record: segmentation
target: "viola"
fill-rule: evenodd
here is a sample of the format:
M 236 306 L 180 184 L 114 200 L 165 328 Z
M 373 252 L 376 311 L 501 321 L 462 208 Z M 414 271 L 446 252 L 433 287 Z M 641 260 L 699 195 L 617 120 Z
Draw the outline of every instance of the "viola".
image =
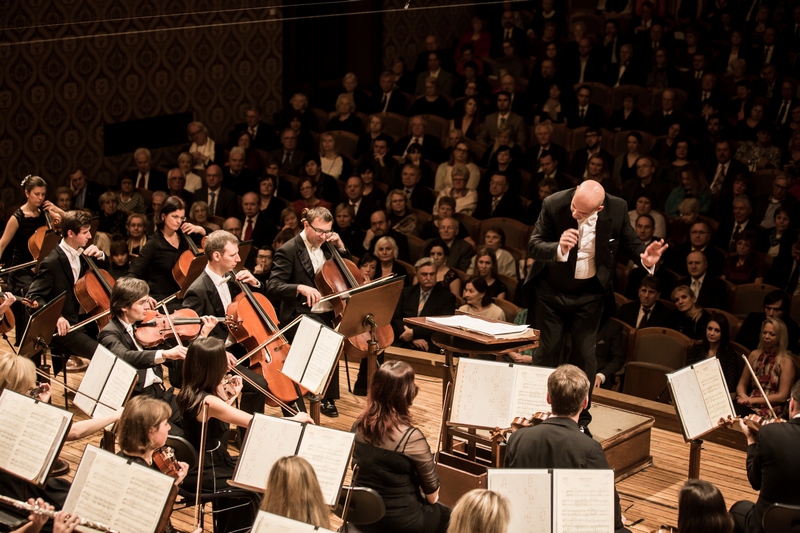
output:
M 189 246 L 189 250 L 184 251 L 180 256 L 178 260 L 173 266 L 172 274 L 179 286 L 183 287 L 192 263 L 196 257 L 203 255 L 203 249 L 198 247 L 193 240 L 188 234 L 183 233 L 182 236 L 187 242 Z
M 336 247 L 326 241 L 327 246 L 332 258 L 327 260 L 315 275 L 315 283 L 322 296 L 344 292 L 359 286 L 364 282 L 360 271 L 356 264 L 342 257 Z M 355 358 L 365 358 L 372 352 L 370 345 L 371 335 L 369 331 L 347 338 L 344 346 L 345 354 Z M 376 335 L 379 350 L 383 349 L 392 344 L 394 340 L 394 333 L 390 323 L 376 328 Z M 344 297 L 331 299 L 337 320 L 342 314 L 347 301 Z
M 156 449 L 153 453 L 152 457 L 153 461 L 161 472 L 174 478 L 179 477 L 179 469 L 173 448 L 164 445 L 163 447 Z
M 161 313 L 151 310 L 146 312 L 144 319 L 135 326 L 135 338 L 145 348 L 152 348 L 160 345 L 177 334 L 181 341 L 191 341 L 197 337 L 202 329 L 202 320 L 193 309 L 179 309 L 168 315 L 168 317 Z M 218 321 L 235 328 L 239 324 L 228 317 L 217 317 Z
M 281 372 L 289 351 L 289 342 L 281 335 L 271 339 L 279 329 L 277 316 L 272 305 L 262 293 L 253 293 L 248 284 L 236 279 L 236 271 L 231 271 L 230 280 L 235 280 L 242 292 L 236 296 L 225 311 L 234 322 L 241 323 L 243 327 L 233 328 L 229 325 L 230 332 L 237 342 L 242 343 L 248 352 L 252 352 L 261 345 L 270 341 L 266 346 L 254 352 L 250 357 L 250 368 L 264 377 L 268 384 L 269 391 L 282 402 L 291 403 L 305 392 L 302 388 L 298 391 L 293 382 Z M 267 395 L 267 403 L 273 407 L 279 404 Z
M 106 271 L 99 268 L 92 257 L 85 255 L 81 255 L 89 267 L 89 270 L 76 283 L 74 289 L 75 295 L 83 309 L 89 314 L 94 315 L 99 314 L 110 309 L 110 297 L 115 281 L 113 277 Z M 100 330 L 110 321 L 110 317 L 106 315 L 97 319 L 98 327 Z
M 757 435 L 763 426 L 774 423 L 784 423 L 787 421 L 782 418 L 772 418 L 764 417 L 754 414 L 743 416 L 739 416 L 732 418 L 720 419 L 718 423 L 720 426 L 727 425 L 729 426 L 741 419 L 750 431 Z

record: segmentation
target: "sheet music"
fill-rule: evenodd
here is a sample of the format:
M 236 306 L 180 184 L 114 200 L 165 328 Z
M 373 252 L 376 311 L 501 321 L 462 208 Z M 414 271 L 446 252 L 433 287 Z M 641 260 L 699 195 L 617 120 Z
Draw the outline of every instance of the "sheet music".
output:
M 282 370 L 285 375 L 297 383 L 301 381 L 318 336 L 319 331 L 324 325 L 304 315 L 299 324 L 299 325 Z
M 73 414 L 69 412 L 6 389 L 0 396 L 0 448 L 6 452 L 0 455 L 0 468 L 36 484 L 43 484 L 46 480 L 49 469 L 67 433 Z
M 559 469 L 553 471 L 553 533 L 613 533 L 615 513 L 614 479 L 612 470 L 582 469 Z
M 705 403 L 711 425 L 714 424 L 721 418 L 735 417 L 732 407 L 731 398 L 721 368 L 719 360 L 714 357 L 693 365 L 693 369 L 696 375 L 701 392 Z
M 122 407 L 127 398 L 137 376 L 136 369 L 128 363 L 117 357 L 109 350 L 102 345 L 98 345 L 76 395 L 74 402 L 76 406 L 88 415 L 96 418 L 110 414 Z M 103 404 L 102 409 L 99 404 Z
M 151 533 L 155 532 L 169 497 L 174 480 L 170 477 L 150 468 L 134 463 L 128 463 L 127 460 L 93 446 L 88 445 L 85 451 L 64 505 L 64 510 L 90 520 L 100 522 L 114 529 L 128 533 Z
M 265 511 L 259 511 L 250 533 L 298 533 L 309 532 L 334 533 L 330 530 L 316 527 L 310 524 L 293 520 L 285 517 L 269 513 Z
M 123 406 L 131 390 L 135 379 L 137 379 L 137 372 L 135 368 L 124 361 L 117 358 L 101 395 L 99 399 L 99 403 L 108 407 L 118 409 Z
M 552 529 L 552 494 L 551 475 L 548 470 L 540 469 L 497 469 L 489 468 L 487 478 L 487 488 L 508 498 L 511 509 L 511 518 L 508 531 L 516 533 L 550 533 Z
M 507 423 L 509 426 L 514 417 L 520 416 L 527 418 L 538 412 L 550 413 L 550 406 L 547 402 L 547 379 L 554 370 L 553 368 L 540 367 L 527 365 L 514 365 L 516 376 L 514 390 L 512 395 L 511 416 Z
M 255 413 L 247 433 L 246 438 L 239 458 L 234 477 L 235 482 L 262 491 L 266 488 L 267 478 L 273 463 L 282 457 L 295 455 L 304 426 L 299 422 L 272 417 L 259 413 Z
M 326 502 L 330 505 L 336 505 L 347 466 L 350 460 L 355 434 L 348 432 L 312 425 L 307 425 L 297 454 L 307 460 L 314 469 L 321 487 Z
M 288 377 L 297 383 L 316 394 L 322 393 L 339 354 L 344 340 L 342 335 L 312 319 L 304 316 L 301 321 L 282 372 Z
M 117 358 L 113 353 L 106 349 L 101 345 L 99 345 L 91 359 L 88 367 L 78 389 L 79 395 L 84 395 L 96 402 L 102 393 L 104 387 L 109 375 L 113 368 Z M 91 415 L 91 411 L 87 411 L 81 408 L 87 414 Z M 76 394 L 76 406 L 78 400 Z
M 693 439 L 697 436 L 711 429 L 712 423 L 709 417 L 704 398 L 695 373 L 691 367 L 687 367 L 666 375 L 673 392 L 673 400 L 684 430 L 684 435 L 687 440 Z
M 450 422 L 489 428 L 507 427 L 510 421 L 510 409 L 514 387 L 515 370 L 513 365 L 466 358 L 461 358 L 458 365 Z
M 530 328 L 526 325 L 517 325 L 505 322 L 501 323 L 491 322 L 474 316 L 464 315 L 456 315 L 448 317 L 428 317 L 427 321 L 442 325 L 458 328 L 493 337 L 516 336 L 526 333 Z

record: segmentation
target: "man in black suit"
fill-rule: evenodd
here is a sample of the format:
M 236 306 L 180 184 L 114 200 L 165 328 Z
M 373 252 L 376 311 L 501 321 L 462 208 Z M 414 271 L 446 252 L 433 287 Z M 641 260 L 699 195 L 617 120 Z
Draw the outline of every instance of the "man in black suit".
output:
M 686 119 L 685 115 L 675 107 L 676 95 L 675 91 L 671 89 L 665 89 L 661 95 L 661 109 L 653 111 L 648 121 L 648 132 L 656 136 L 666 135 L 670 127 L 674 124 L 681 124 L 685 123 Z
M 384 210 L 378 209 L 371 214 L 370 219 L 370 225 L 366 232 L 363 244 L 364 250 L 368 251 L 374 255 L 375 251 L 375 244 L 380 237 L 387 236 L 393 238 L 398 248 L 398 259 L 406 262 L 410 261 L 410 254 L 407 236 L 391 228 L 391 222 L 388 218 Z
M 76 169 L 75 172 L 69 175 L 70 181 L 70 185 L 73 195 L 73 202 L 72 204 L 75 209 L 87 208 L 96 213 L 99 211 L 99 197 L 108 190 L 101 184 L 95 182 L 89 181 L 81 169 Z
M 600 183 L 587 180 L 574 189 L 555 193 L 544 200 L 542 210 L 529 243 L 528 253 L 535 260 L 524 282 L 529 302 L 535 302 L 536 327 L 541 331 L 540 345 L 534 354 L 533 365 L 553 366 L 557 363 L 565 333 L 570 335 L 576 359 L 584 367 L 590 383 L 594 383 L 597 367 L 595 356 L 596 337 L 607 302 L 613 295 L 612 282 L 616 255 L 621 249 L 633 257 L 640 257 L 642 265 L 649 269 L 658 262 L 666 245 L 662 242 L 653 242 L 645 248 L 631 226 L 627 206 L 622 199 L 606 195 Z M 606 311 L 613 309 L 613 302 Z
M 734 251 L 736 241 L 745 230 L 751 230 L 759 233 L 758 222 L 751 217 L 752 213 L 752 207 L 749 197 L 745 195 L 740 195 L 733 199 L 733 220 L 723 222 L 718 228 L 713 240 L 713 244 L 722 249 L 730 252 Z
M 352 225 L 361 230 L 365 231 L 370 228 L 371 223 L 370 220 L 372 214 L 376 209 L 374 205 L 367 202 L 363 201 L 363 180 L 358 176 L 352 176 L 346 180 L 345 188 L 346 202 L 352 206 L 355 214 Z
M 640 156 L 636 162 L 637 174 L 637 179 L 630 179 L 622 187 L 621 197 L 627 202 L 630 210 L 635 210 L 637 199 L 643 196 L 647 197 L 650 201 L 653 209 L 663 211 L 664 205 L 669 192 L 662 181 L 655 179 L 655 162 L 647 156 Z
M 620 48 L 619 61 L 614 65 L 609 66 L 606 78 L 606 84 L 612 87 L 630 85 L 645 86 L 646 80 L 640 67 L 635 59 L 633 45 L 625 43 Z
M 797 208 L 797 201 L 793 196 L 788 194 L 789 189 L 791 186 L 791 180 L 787 174 L 780 173 L 776 175 L 772 182 L 772 194 L 756 197 L 753 208 L 752 220 L 762 228 L 767 229 L 771 229 L 775 227 L 775 214 L 780 208 L 792 212 Z
M 262 216 L 260 209 L 260 199 L 258 194 L 253 192 L 248 192 L 242 197 L 241 208 L 244 216 L 242 220 L 242 232 L 239 238 L 243 241 L 252 241 L 253 250 L 256 250 L 262 246 L 271 244 L 277 232 L 277 227 L 273 227 L 273 221 L 267 216 Z
M 744 164 L 733 158 L 733 152 L 731 142 L 726 139 L 720 139 L 715 146 L 715 150 L 716 160 L 703 168 L 704 174 L 709 182 L 712 195 L 716 198 L 730 193 L 736 177 L 740 175 L 748 175 L 748 169 Z
M 454 84 L 454 78 L 452 74 L 442 68 L 442 60 L 444 56 L 439 51 L 432 51 L 427 54 L 427 69 L 418 75 L 415 93 L 416 96 L 421 96 L 425 94 L 425 81 L 431 77 L 435 78 L 435 84 L 439 94 L 449 98 L 453 92 Z
M 334 316 L 333 308 L 330 302 L 318 303 L 322 296 L 315 286 L 315 275 L 330 256 L 328 249 L 321 246 L 327 241 L 338 249 L 343 258 L 351 260 L 351 255 L 336 233 L 332 231 L 333 217 L 326 208 L 312 208 L 307 213 L 303 223 L 303 229 L 297 236 L 283 244 L 276 252 L 269 281 L 267 285 L 266 296 L 281 300 L 279 319 L 281 324 L 287 324 L 301 314 L 305 314 L 331 327 Z M 339 376 L 337 364 L 321 408 L 322 413 L 331 418 L 339 415 L 334 401 L 339 398 Z
M 285 128 L 281 133 L 280 140 L 282 147 L 269 153 L 270 158 L 276 159 L 281 166 L 280 171 L 281 175 L 285 174 L 295 176 L 300 172 L 301 166 L 305 153 L 297 149 L 297 134 L 289 128 Z
M 706 54 L 702 50 L 698 50 L 692 57 L 692 68 L 681 74 L 681 86 L 691 94 L 693 92 L 701 88 L 702 82 L 705 75 L 710 73 L 708 67 L 708 60 Z
M 58 335 L 53 337 L 52 345 L 61 349 L 66 353 L 88 358 L 92 357 L 98 344 L 95 338 L 88 333 L 86 327 L 70 332 L 68 328 L 86 318 L 83 312 L 74 291 L 76 283 L 88 269 L 88 264 L 80 259 L 82 255 L 105 261 L 105 255 L 95 245 L 91 244 L 91 216 L 83 211 L 74 210 L 66 213 L 62 220 L 61 227 L 63 238 L 59 244 L 41 263 L 27 294 L 27 298 L 37 302 L 40 307 L 52 301 L 63 292 L 66 296 L 62 312 L 55 325 Z M 56 375 L 61 369 L 59 358 L 53 362 Z
M 766 294 L 764 298 L 764 312 L 750 312 L 741 325 L 735 341 L 752 350 L 756 349 L 760 341 L 762 324 L 766 318 L 776 318 L 782 320 L 787 327 L 788 337 L 788 348 L 790 352 L 796 353 L 800 339 L 800 326 L 790 317 L 791 296 L 779 290 L 775 290 Z
M 596 154 L 605 160 L 607 170 L 613 167 L 614 157 L 601 146 L 602 134 L 601 130 L 599 126 L 591 126 L 586 128 L 584 133 L 586 146 L 574 152 L 569 174 L 574 178 L 581 181 L 586 173 L 587 162 L 590 156 Z
M 698 307 L 728 310 L 727 284 L 721 279 L 708 273 L 708 261 L 706 255 L 700 251 L 692 251 L 686 257 L 686 266 L 689 276 L 678 280 L 677 286 L 684 285 L 690 287 L 696 296 Z
M 427 213 L 431 213 L 435 202 L 435 198 L 432 192 L 427 188 L 419 183 L 422 176 L 420 168 L 411 163 L 405 163 L 401 170 L 401 185 L 413 208 L 422 210 Z
M 779 95 L 780 91 L 780 81 L 778 77 L 777 69 L 774 65 L 768 64 L 762 67 L 759 79 L 754 83 L 753 94 L 758 97 L 765 98 L 771 101 Z M 769 118 L 769 113 L 765 115 Z
M 166 174 L 151 167 L 151 152 L 146 148 L 138 148 L 134 153 L 134 160 L 138 171 L 130 173 L 136 188 L 145 189 L 152 191 L 167 191 L 167 178 Z
M 577 105 L 570 113 L 567 117 L 567 125 L 572 129 L 585 126 L 591 126 L 599 128 L 605 124 L 605 115 L 602 107 L 597 104 L 590 102 L 592 91 L 590 85 L 582 85 L 577 92 Z
M 600 443 L 581 431 L 579 424 L 579 416 L 588 406 L 591 381 L 584 372 L 574 365 L 569 364 L 558 366 L 548 378 L 547 385 L 547 399 L 551 406 L 551 416 L 540 424 L 521 429 L 513 433 L 509 440 L 504 464 L 506 468 L 566 469 L 610 469 L 609 465 Z M 617 532 L 625 531 L 618 495 L 615 489 L 614 507 L 615 513 L 614 527 Z
M 380 76 L 379 83 L 380 91 L 374 91 L 371 103 L 371 109 L 376 113 L 385 113 L 389 112 L 404 115 L 406 111 L 407 102 L 405 97 L 396 87 L 393 75 L 389 72 L 383 72 Z
M 800 505 L 800 487 L 797 483 L 800 473 L 800 464 L 796 452 L 800 443 L 800 381 L 792 387 L 789 405 L 789 423 L 766 425 L 755 435 L 740 419 L 740 426 L 747 439 L 747 475 L 752 488 L 760 491 L 757 502 L 741 501 L 735 503 L 730 510 L 737 533 L 763 533 L 762 518 L 767 509 L 773 504 Z
M 568 79 L 572 85 L 590 82 L 603 82 L 603 65 L 601 56 L 594 53 L 593 48 L 592 41 L 584 36 L 578 43 L 577 56 L 567 58 Z
M 446 262 L 447 266 L 466 272 L 469 268 L 472 258 L 475 254 L 474 247 L 464 239 L 458 237 L 460 228 L 459 222 L 454 218 L 444 218 L 439 221 L 438 233 L 441 240 L 445 242 L 449 249 L 449 253 Z M 430 244 L 430 239 L 426 244 Z
M 516 51 L 520 55 L 524 55 L 526 51 L 526 46 L 528 39 L 524 30 L 515 25 L 515 19 L 513 11 L 507 10 L 503 12 L 501 19 L 501 28 L 497 29 L 492 32 L 492 39 L 491 58 L 500 58 L 503 54 L 502 44 L 504 40 L 512 40 Z
M 555 192 L 573 187 L 577 184 L 574 179 L 560 170 L 560 162 L 548 151 L 544 151 L 541 156 L 538 165 L 539 171 L 534 173 L 526 191 L 522 191 L 524 197 L 533 201 L 543 199 L 538 196 L 543 180 L 553 180 L 556 185 L 556 189 L 549 192 Z M 535 220 L 529 223 L 534 225 Z
M 455 297 L 448 289 L 436 282 L 436 268 L 433 261 L 430 257 L 423 257 L 415 263 L 416 274 L 418 283 L 404 288 L 397 305 L 392 321 L 395 339 L 394 345 L 422 351 L 438 352 L 438 348 L 431 341 L 432 330 L 406 325 L 402 319 L 409 317 L 452 315 L 455 311 Z
M 763 44 L 757 46 L 753 49 L 751 57 L 747 61 L 748 68 L 752 73 L 757 74 L 765 65 L 773 65 L 779 73 L 785 73 L 790 64 L 789 57 L 785 50 L 777 41 L 777 29 L 774 27 L 767 27 L 763 35 Z
M 237 146 L 239 136 L 242 132 L 246 131 L 250 134 L 252 141 L 251 147 L 268 152 L 280 148 L 280 142 L 273 128 L 262 120 L 262 113 L 259 107 L 252 106 L 246 110 L 245 118 L 245 122 L 236 124 L 233 129 L 229 137 L 229 147 Z
M 794 83 L 789 80 L 784 80 L 780 86 L 780 91 L 776 93 L 770 106 L 770 112 L 768 117 L 775 125 L 779 129 L 787 124 L 792 122 L 790 111 L 800 104 L 796 97 L 796 89 Z
M 707 223 L 699 221 L 690 226 L 689 232 L 689 240 L 682 244 L 670 248 L 667 253 L 666 260 L 667 267 L 677 273 L 683 276 L 688 276 L 686 258 L 691 251 L 699 251 L 703 253 L 708 263 L 708 271 L 709 275 L 714 277 L 721 276 L 724 268 L 725 260 L 725 255 L 720 251 L 713 247 L 711 243 L 712 237 L 712 232 Z
M 246 154 L 243 148 L 237 146 L 230 149 L 229 160 L 229 164 L 223 168 L 223 186 L 241 196 L 247 192 L 258 192 L 258 178 L 253 171 L 245 166 Z
M 796 241 L 791 247 L 789 254 L 780 253 L 773 262 L 765 279 L 765 283 L 779 288 L 792 297 L 796 293 L 799 285 L 797 280 L 800 280 L 800 242 Z
M 524 213 L 519 195 L 508 193 L 509 189 L 508 179 L 504 173 L 497 171 L 491 177 L 489 183 L 489 194 L 483 194 L 479 197 L 476 208 L 472 216 L 477 219 L 484 220 L 489 218 L 500 217 L 510 218 L 521 221 Z
M 437 136 L 426 133 L 427 121 L 423 116 L 413 116 L 408 123 L 412 134 L 400 138 L 393 146 L 391 152 L 391 156 L 400 156 L 404 158 L 409 147 L 415 143 L 421 145 L 423 158 L 435 162 L 441 162 L 442 154 L 441 142 Z
M 185 189 L 186 178 L 182 170 L 178 168 L 173 168 L 168 173 L 168 191 L 169 196 L 176 196 L 182 199 L 186 206 L 187 210 L 190 208 L 194 195 Z
M 528 170 L 533 174 L 538 172 L 542 172 L 541 163 L 541 159 L 544 153 L 549 152 L 558 162 L 558 167 L 564 171 L 568 168 L 568 153 L 566 149 L 552 141 L 552 136 L 554 129 L 552 124 L 548 122 L 544 122 L 537 125 L 534 129 L 534 133 L 538 143 L 529 147 L 526 152 L 526 157 L 528 164 Z
M 689 112 L 698 115 L 702 110 L 704 104 L 709 103 L 715 109 L 720 109 L 724 103 L 724 97 L 721 92 L 717 89 L 717 81 L 716 76 L 712 73 L 704 73 L 698 86 L 689 91 L 685 109 Z
M 221 167 L 217 165 L 210 165 L 207 170 L 205 180 L 207 185 L 200 188 L 194 192 L 193 198 L 193 202 L 202 201 L 206 202 L 209 206 L 209 215 L 227 218 L 238 216 L 238 210 L 236 193 L 226 188 L 222 187 L 223 175 L 223 171 Z
M 507 73 L 500 77 L 501 90 L 509 93 L 511 104 L 511 111 L 523 117 L 527 123 L 530 123 L 532 112 L 531 104 L 524 93 L 517 91 L 517 77 Z
M 634 328 L 655 327 L 669 327 L 670 321 L 670 310 L 659 301 L 661 294 L 661 281 L 653 275 L 646 275 L 639 284 L 638 293 L 638 301 L 633 301 L 625 304 L 620 307 L 617 318 Z

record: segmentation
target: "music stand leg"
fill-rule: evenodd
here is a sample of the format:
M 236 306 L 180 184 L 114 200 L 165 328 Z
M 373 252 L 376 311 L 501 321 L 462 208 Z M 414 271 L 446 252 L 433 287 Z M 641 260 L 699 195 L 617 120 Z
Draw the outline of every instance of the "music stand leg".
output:
M 315 425 L 320 425 L 321 403 L 321 397 L 310 393 L 309 398 L 310 402 L 309 413 L 310 416 L 314 422 Z
M 371 314 L 365 316 L 364 323 L 370 325 L 370 339 L 368 342 L 369 347 L 368 360 L 368 390 L 371 390 L 371 387 L 374 375 L 377 370 L 377 360 L 379 348 L 379 345 L 376 334 L 377 324 L 375 323 Z
M 690 442 L 690 451 L 689 464 L 688 479 L 699 479 L 700 475 L 701 452 L 703 443 L 702 440 L 697 439 Z
M 11 342 L 6 333 L 2 333 L 2 337 L 8 344 L 12 352 L 16 355 L 17 355 L 17 351 Z

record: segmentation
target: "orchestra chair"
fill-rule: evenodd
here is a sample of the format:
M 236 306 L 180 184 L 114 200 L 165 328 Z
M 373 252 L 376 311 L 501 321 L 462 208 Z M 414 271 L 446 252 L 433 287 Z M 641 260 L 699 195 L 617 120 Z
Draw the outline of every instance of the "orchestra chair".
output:
M 329 118 L 329 113 L 319 108 L 311 107 L 310 109 L 313 113 L 317 119 L 318 124 L 319 132 L 325 132 L 327 129 L 327 125 Z
M 423 257 L 425 245 L 426 241 L 415 235 L 410 234 L 406 234 L 407 239 L 409 248 L 409 256 L 411 263 L 416 263 L 416 261 Z
M 666 374 L 673 371 L 686 366 L 686 360 L 689 349 L 692 345 L 692 340 L 687 336 L 677 331 L 668 328 L 655 327 L 638 329 L 635 334 L 633 354 L 625 368 L 625 378 L 622 392 L 628 394 L 647 399 L 668 403 L 669 395 L 665 393 L 667 386 Z
M 738 286 L 732 298 L 731 313 L 743 319 L 751 312 L 762 312 L 764 308 L 763 300 L 767 293 L 779 289 L 771 285 L 760 283 L 743 284 Z
M 796 533 L 800 532 L 800 506 L 777 503 L 770 506 L 764 513 L 762 519 L 762 523 L 765 533 Z
M 709 313 L 714 312 L 719 313 L 725 316 L 729 323 L 729 327 L 730 339 L 735 339 L 741 326 L 742 320 L 736 316 L 727 311 L 721 309 L 711 308 L 705 308 Z
M 343 155 L 347 155 L 352 160 L 356 150 L 358 142 L 358 136 L 347 131 L 339 130 L 329 132 L 334 138 L 338 152 Z M 338 113 L 333 113 L 331 119 L 334 115 L 338 116 Z
M 498 274 L 498 280 L 502 282 L 507 288 L 506 295 L 506 299 L 512 299 L 516 291 L 516 288 L 518 284 L 518 279 L 507 276 L 502 274 Z
M 218 508 L 218 500 L 225 498 L 235 498 L 242 503 L 236 503 L 236 507 L 250 506 L 253 516 L 257 513 L 259 505 L 259 498 L 256 493 L 242 489 L 232 487 L 228 487 L 214 492 L 203 492 L 200 498 L 201 504 L 211 503 L 213 528 L 213 533 L 226 533 L 218 529 L 215 517 L 217 512 L 224 510 Z M 187 463 L 190 471 L 198 467 L 198 453 L 191 443 L 182 437 L 169 435 L 165 445 L 173 448 L 176 460 Z M 177 492 L 183 499 L 183 507 L 175 506 L 176 510 L 193 506 L 195 502 L 195 486 L 189 487 L 185 485 L 180 485 Z
M 481 221 L 469 215 L 462 213 L 455 213 L 452 217 L 458 220 L 460 225 L 464 226 L 469 235 L 475 243 L 482 242 L 479 240 Z
M 346 517 L 347 521 L 347 525 L 346 530 L 342 533 L 359 533 L 358 525 L 362 525 L 373 524 L 385 516 L 385 505 L 383 500 L 379 493 L 373 489 L 365 487 L 359 487 L 343 486 L 334 513 L 341 519 L 345 502 L 349 493 L 350 498 L 349 505 Z
M 502 309 L 505 315 L 505 321 L 510 323 L 514 323 L 515 319 L 521 308 L 517 306 L 513 303 L 505 299 L 493 298 L 493 303 Z

